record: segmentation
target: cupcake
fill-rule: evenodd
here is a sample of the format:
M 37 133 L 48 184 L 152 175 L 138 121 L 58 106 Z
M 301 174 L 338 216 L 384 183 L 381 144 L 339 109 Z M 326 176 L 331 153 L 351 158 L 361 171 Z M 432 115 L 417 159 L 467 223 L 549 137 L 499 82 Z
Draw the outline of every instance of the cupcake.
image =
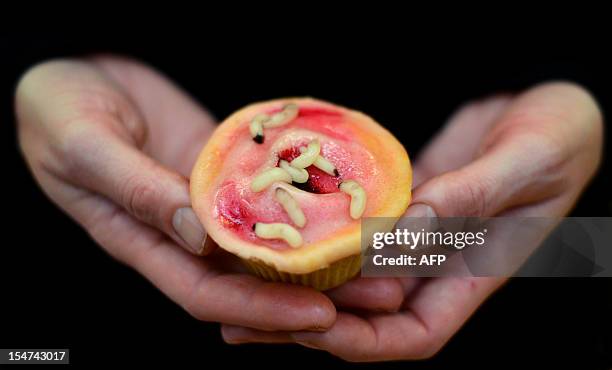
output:
M 210 236 L 220 247 L 242 259 L 250 271 L 264 279 L 305 285 L 320 290 L 336 287 L 358 274 L 361 266 L 361 220 L 365 217 L 400 217 L 410 203 L 412 174 L 408 154 L 394 136 L 368 116 L 333 104 L 309 98 L 287 98 L 252 104 L 234 113 L 218 127 L 200 154 L 192 171 L 190 187 L 192 206 Z

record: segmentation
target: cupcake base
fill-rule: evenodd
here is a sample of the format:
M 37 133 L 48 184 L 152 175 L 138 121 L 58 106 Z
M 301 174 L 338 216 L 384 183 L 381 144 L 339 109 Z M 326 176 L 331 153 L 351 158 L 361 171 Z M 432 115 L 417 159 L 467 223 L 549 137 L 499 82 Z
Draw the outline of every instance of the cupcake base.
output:
M 295 274 L 277 271 L 276 269 L 260 261 L 250 260 L 242 260 L 249 270 L 249 271 L 265 280 L 298 284 L 311 287 L 317 290 L 322 291 L 330 289 L 339 286 L 353 277 L 360 271 L 361 265 L 361 255 L 353 255 L 332 263 L 329 267 L 314 271 L 307 274 Z

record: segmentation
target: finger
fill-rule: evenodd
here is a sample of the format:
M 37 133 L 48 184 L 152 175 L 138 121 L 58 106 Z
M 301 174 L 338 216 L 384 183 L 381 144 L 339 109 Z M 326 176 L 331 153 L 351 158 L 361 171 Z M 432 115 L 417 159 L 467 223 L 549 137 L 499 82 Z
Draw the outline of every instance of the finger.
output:
M 184 177 L 189 176 L 198 154 L 216 126 L 215 118 L 187 94 L 159 72 L 135 60 L 108 55 L 98 55 L 90 59 L 108 74 L 126 93 L 138 108 L 148 126 L 148 133 L 142 149 L 153 158 L 163 165 L 176 171 Z M 199 246 L 202 238 L 202 228 L 198 219 L 189 207 L 183 210 L 179 209 L 173 216 L 173 225 L 188 245 Z M 198 255 L 209 255 L 217 246 L 212 240 L 204 238 L 203 248 L 195 251 Z
M 43 131 L 37 136 L 44 137 L 50 146 L 45 170 L 66 181 L 104 195 L 120 205 L 136 218 L 163 231 L 177 242 L 195 253 L 205 253 L 205 232 L 191 208 L 187 180 L 182 176 L 145 155 L 138 149 L 146 138 L 146 129 L 138 110 L 133 106 L 128 98 L 114 87 L 99 70 L 85 63 L 65 61 L 44 63 L 34 68 L 22 78 L 17 91 L 17 110 L 20 121 L 29 122 L 26 126 L 33 130 Z
M 296 333 L 292 336 L 295 341 L 326 350 L 348 360 L 357 361 L 372 361 L 406 359 L 421 359 L 430 357 L 437 352 L 462 325 L 488 295 L 501 284 L 501 279 L 475 278 L 464 279 L 448 278 L 440 278 L 431 280 L 420 288 L 419 292 L 410 303 L 409 310 L 394 314 L 378 314 L 366 319 L 339 315 L 336 324 L 325 333 L 310 335 L 312 333 Z
M 296 332 L 292 333 L 268 333 L 246 328 L 239 328 L 223 325 L 222 332 L 224 340 L 229 343 L 265 342 L 270 343 L 283 343 L 294 342 L 313 348 L 322 349 L 349 361 L 375 361 L 409 359 L 421 359 L 433 356 L 460 327 L 488 295 L 502 283 L 501 279 L 477 278 L 459 279 L 443 278 L 431 280 L 423 286 L 412 302 L 409 310 L 391 314 L 375 314 L 365 318 L 346 313 L 339 313 L 333 326 L 325 332 L 319 333 Z
M 137 61 L 110 55 L 98 55 L 89 59 L 108 74 L 113 81 L 121 87 L 138 108 L 148 127 L 147 135 L 142 145 L 144 151 L 162 165 L 172 169 L 185 177 L 189 176 L 198 154 L 216 126 L 216 121 L 212 115 L 178 87 L 158 72 Z M 184 212 L 179 210 L 173 215 L 173 228 L 178 231 L 182 239 L 200 255 L 208 255 L 218 246 L 207 238 L 201 248 L 202 230 L 199 220 L 189 207 Z
M 266 331 L 254 329 L 246 327 L 223 324 L 221 326 L 221 334 L 224 341 L 228 344 L 260 343 L 278 344 L 287 343 L 295 343 L 289 331 Z M 341 317 L 344 314 L 340 313 Z
M 352 281 L 338 288 L 332 290 L 326 293 L 337 308 L 354 308 L 372 311 L 397 312 L 403 305 L 405 297 L 413 293 L 421 280 L 412 278 L 399 279 L 383 278 L 378 279 L 372 278 L 361 278 Z M 225 341 L 230 344 L 236 344 L 252 342 L 265 343 L 289 343 L 294 342 L 290 332 L 277 332 L 259 331 L 251 328 L 229 325 L 222 325 L 222 335 Z
M 401 307 L 404 297 L 404 287 L 398 279 L 392 278 L 357 278 L 346 283 L 325 293 L 331 299 L 338 308 L 353 309 L 360 309 L 372 311 L 393 312 L 397 311 Z
M 61 194 L 55 193 L 54 198 L 67 206 L 68 213 L 82 224 L 96 241 L 112 256 L 137 270 L 170 298 L 199 320 L 221 322 L 266 330 L 322 330 L 332 325 L 336 314 L 334 306 L 326 296 L 310 288 L 277 283 L 268 283 L 249 275 L 232 273 L 228 274 L 218 269 L 217 263 L 194 256 L 176 246 L 158 230 L 136 220 L 109 200 L 76 187 L 68 187 Z M 43 180 L 45 187 L 53 187 L 50 182 L 59 180 L 47 176 Z
M 476 158 L 467 165 L 437 176 L 423 183 L 414 192 L 413 203 L 429 206 L 436 216 L 490 216 L 508 208 L 556 198 L 562 194 L 574 199 L 596 169 L 600 150 L 592 148 L 601 146 L 601 117 L 598 109 L 592 98 L 583 90 L 573 85 L 564 83 L 553 83 L 539 86 L 521 95 L 511 103 L 496 121 L 484 139 Z M 566 212 L 572 201 L 551 202 L 548 209 L 553 215 Z
M 73 143 L 67 157 L 72 158 L 78 153 L 82 153 L 75 162 L 73 170 L 80 174 L 79 185 L 106 196 L 122 207 L 135 218 L 161 230 L 178 242 L 188 247 L 194 254 L 206 254 L 206 234 L 199 220 L 190 206 L 189 187 L 187 180 L 182 176 L 156 162 L 133 147 L 96 128 L 92 128 L 78 137 L 78 143 Z M 96 122 L 84 122 L 85 125 L 96 125 Z M 87 146 L 87 151 L 82 145 Z
M 159 72 L 139 62 L 130 59 L 106 55 L 99 55 L 89 59 L 97 66 L 107 73 L 114 82 L 118 84 L 138 109 L 148 127 L 147 137 L 143 145 L 144 151 L 164 166 L 171 168 L 187 178 L 199 152 L 216 126 L 216 120 L 212 115 L 187 94 Z

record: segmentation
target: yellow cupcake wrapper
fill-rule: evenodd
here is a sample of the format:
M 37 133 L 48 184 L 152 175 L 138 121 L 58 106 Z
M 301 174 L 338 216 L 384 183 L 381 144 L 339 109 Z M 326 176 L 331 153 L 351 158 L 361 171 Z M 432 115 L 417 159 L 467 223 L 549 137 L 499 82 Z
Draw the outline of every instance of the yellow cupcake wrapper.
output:
M 328 267 L 305 274 L 295 274 L 279 271 L 261 261 L 255 260 L 242 260 L 249 270 L 254 274 L 265 280 L 305 285 L 320 291 L 327 290 L 339 286 L 353 277 L 360 271 L 361 265 L 361 256 L 358 254 L 344 258 L 333 263 Z

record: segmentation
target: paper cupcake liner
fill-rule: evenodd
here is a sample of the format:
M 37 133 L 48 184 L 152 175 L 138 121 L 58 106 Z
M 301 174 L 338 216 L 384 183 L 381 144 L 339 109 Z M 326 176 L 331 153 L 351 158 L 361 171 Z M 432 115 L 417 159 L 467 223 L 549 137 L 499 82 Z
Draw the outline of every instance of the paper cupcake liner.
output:
M 361 263 L 360 254 L 356 254 L 332 263 L 329 267 L 305 274 L 295 274 L 279 271 L 272 267 L 260 261 L 248 260 L 243 260 L 248 269 L 254 274 L 265 280 L 305 285 L 320 291 L 331 289 L 342 284 L 352 278 L 360 271 Z

